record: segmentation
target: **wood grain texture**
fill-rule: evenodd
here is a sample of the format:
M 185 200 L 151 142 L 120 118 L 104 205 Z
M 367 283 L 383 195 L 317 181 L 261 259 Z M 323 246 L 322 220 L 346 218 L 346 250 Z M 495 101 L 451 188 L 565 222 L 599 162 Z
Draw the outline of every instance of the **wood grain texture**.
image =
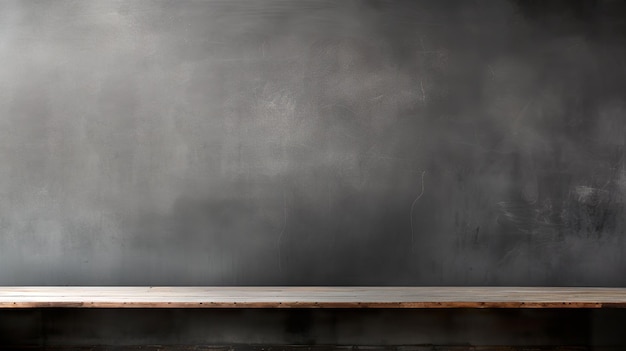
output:
M 577 288 L 529 287 L 77 287 L 0 287 L 0 308 L 41 308 L 52 307 L 75 308 L 344 308 L 581 308 L 626 307 L 626 288 Z

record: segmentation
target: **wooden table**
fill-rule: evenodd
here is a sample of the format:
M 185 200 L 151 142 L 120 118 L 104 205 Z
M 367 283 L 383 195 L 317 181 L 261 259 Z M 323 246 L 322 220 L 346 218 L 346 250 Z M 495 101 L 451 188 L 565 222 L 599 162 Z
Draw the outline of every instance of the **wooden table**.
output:
M 61 287 L 0 287 L 0 308 L 609 308 L 626 308 L 626 288 L 604 288 L 508 287 L 111 287 L 85 287 L 81 286 Z

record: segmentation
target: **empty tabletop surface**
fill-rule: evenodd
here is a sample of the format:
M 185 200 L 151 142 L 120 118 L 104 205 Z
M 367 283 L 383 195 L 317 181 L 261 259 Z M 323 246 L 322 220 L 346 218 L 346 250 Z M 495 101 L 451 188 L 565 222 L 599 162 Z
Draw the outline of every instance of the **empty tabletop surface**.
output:
M 338 308 L 583 308 L 626 307 L 626 288 L 554 287 L 198 287 L 138 287 L 88 286 L 0 287 L 0 308 L 80 307 L 119 308 Z

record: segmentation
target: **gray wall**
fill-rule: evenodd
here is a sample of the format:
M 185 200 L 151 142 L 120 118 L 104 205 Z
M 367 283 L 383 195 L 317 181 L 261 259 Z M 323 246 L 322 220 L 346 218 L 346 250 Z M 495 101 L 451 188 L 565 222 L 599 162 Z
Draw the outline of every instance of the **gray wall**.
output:
M 0 285 L 181 284 L 235 285 L 312 284 L 604 285 L 625 286 L 626 174 L 626 51 L 624 5 L 621 1 L 187 1 L 0 1 Z

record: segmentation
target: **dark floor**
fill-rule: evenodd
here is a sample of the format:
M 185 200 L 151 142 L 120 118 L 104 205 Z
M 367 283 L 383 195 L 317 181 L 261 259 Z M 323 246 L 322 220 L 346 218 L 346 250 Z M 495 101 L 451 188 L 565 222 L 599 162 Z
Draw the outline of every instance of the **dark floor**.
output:
M 394 347 L 388 346 L 345 346 L 323 345 L 314 346 L 298 345 L 286 345 L 276 346 L 264 345 L 212 346 L 190 345 L 146 345 L 144 346 L 80 346 L 36 347 L 10 348 L 13 350 L 41 350 L 64 351 L 289 351 L 293 350 L 300 351 L 353 351 L 357 350 L 374 351 L 585 351 L 589 350 L 606 351 L 612 351 L 623 350 L 623 348 L 617 347 L 564 346 L 461 346 L 457 345 L 449 346 L 443 346 L 427 345 Z
M 414 309 L 145 309 L 17 309 L 13 310 L 0 310 L 0 350 L 30 349 L 38 350 L 203 350 L 266 351 L 296 350 L 309 351 L 340 350 L 384 350 L 401 351 L 452 350 L 626 350 L 626 309 Z

